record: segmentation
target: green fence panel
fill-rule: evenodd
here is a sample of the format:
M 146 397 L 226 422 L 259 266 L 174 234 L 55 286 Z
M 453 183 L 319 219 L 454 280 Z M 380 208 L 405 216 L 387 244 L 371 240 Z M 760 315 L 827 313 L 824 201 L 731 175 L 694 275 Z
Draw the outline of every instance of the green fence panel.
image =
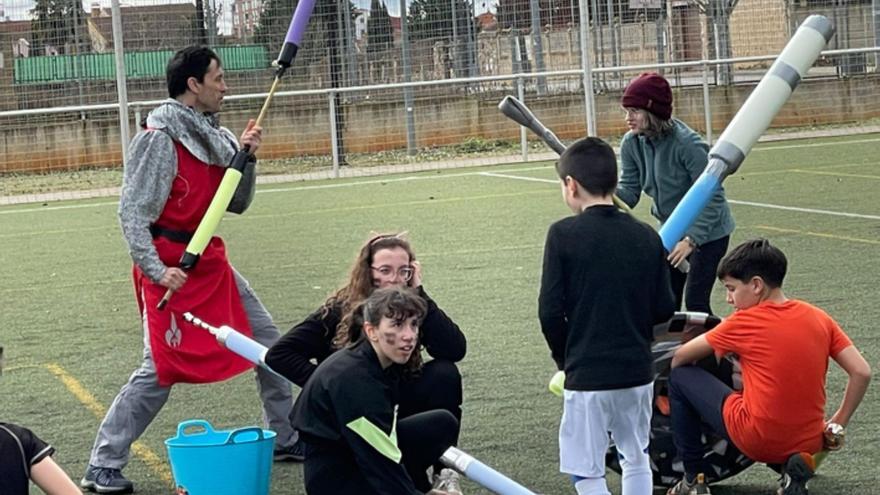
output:
M 43 56 L 14 59 L 14 84 L 58 83 L 76 80 L 115 80 L 115 61 L 113 53 L 89 54 L 76 55 Z M 270 67 L 270 59 L 266 48 L 261 45 L 248 45 L 244 46 L 223 46 L 215 49 L 227 71 L 253 70 L 264 69 Z M 129 52 L 124 55 L 127 79 L 135 79 L 153 77 L 164 77 L 167 63 L 174 53 L 171 49 L 146 52 Z

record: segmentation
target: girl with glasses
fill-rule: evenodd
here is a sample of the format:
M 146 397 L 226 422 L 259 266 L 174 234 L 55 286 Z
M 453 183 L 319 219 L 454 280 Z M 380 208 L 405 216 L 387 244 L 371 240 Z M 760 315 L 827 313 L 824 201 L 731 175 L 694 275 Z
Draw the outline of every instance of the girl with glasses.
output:
M 449 318 L 426 292 L 423 286 L 421 268 L 408 241 L 398 234 L 376 235 L 363 244 L 350 271 L 347 283 L 330 295 L 321 307 L 295 326 L 270 349 L 265 360 L 271 368 L 303 388 L 319 364 L 350 342 L 344 316 L 378 289 L 397 286 L 411 287 L 426 304 L 426 313 L 422 323 L 419 350 L 423 348 L 432 359 L 423 366 L 418 375 L 410 376 L 402 381 L 399 417 L 403 418 L 429 410 L 445 409 L 461 420 L 462 387 L 460 373 L 455 363 L 464 358 L 466 351 L 466 339 L 456 323 Z M 426 475 L 413 480 L 417 488 L 426 493 L 432 486 Z M 435 473 L 439 473 L 442 466 L 435 466 Z

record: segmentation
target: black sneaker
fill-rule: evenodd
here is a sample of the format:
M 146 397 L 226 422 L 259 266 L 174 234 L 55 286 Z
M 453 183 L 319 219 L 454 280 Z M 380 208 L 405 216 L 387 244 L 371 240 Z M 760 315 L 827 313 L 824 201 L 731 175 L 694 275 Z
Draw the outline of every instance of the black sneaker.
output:
M 274 450 L 273 455 L 273 460 L 276 462 L 303 462 L 305 458 L 304 450 L 305 446 L 301 440 L 297 440 L 294 444 L 286 447 L 282 447 Z
M 86 473 L 80 482 L 80 487 L 89 491 L 104 494 L 113 494 L 132 493 L 134 490 L 133 483 L 123 476 L 120 469 L 105 468 L 89 465 Z
M 783 467 L 782 477 L 780 479 L 780 487 L 777 491 L 778 495 L 808 495 L 807 482 L 814 476 L 815 470 L 815 462 L 809 453 L 802 452 L 793 455 L 788 458 Z

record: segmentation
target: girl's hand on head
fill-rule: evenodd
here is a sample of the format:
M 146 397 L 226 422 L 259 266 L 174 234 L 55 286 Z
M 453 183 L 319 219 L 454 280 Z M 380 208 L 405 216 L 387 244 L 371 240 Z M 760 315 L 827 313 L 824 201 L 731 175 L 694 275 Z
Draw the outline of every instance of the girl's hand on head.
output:
M 411 265 L 413 269 L 413 275 L 410 284 L 411 287 L 416 288 L 420 287 L 422 284 L 422 270 L 421 265 L 419 261 L 413 261 Z

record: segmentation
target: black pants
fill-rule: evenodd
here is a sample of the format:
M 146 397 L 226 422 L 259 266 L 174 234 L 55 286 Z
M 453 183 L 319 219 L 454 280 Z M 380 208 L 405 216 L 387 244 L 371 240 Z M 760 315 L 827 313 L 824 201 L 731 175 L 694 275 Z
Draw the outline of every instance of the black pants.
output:
M 437 462 L 441 455 L 451 446 L 459 431 L 458 420 L 447 410 L 433 410 L 412 415 L 397 421 L 397 442 L 402 455 L 401 462 L 419 491 L 429 492 L 432 486 L 425 473 L 428 467 Z M 304 466 L 304 482 L 307 495 L 370 495 L 382 493 L 372 489 L 358 467 L 350 450 L 344 448 L 337 444 L 315 444 L 304 438 L 306 449 L 306 458 Z
M 671 281 L 673 292 L 676 298 L 676 308 L 681 308 L 683 294 L 687 311 L 705 312 L 714 315 L 710 305 L 711 291 L 716 279 L 716 273 L 719 262 L 726 253 L 730 239 L 729 235 L 706 243 L 696 248 L 688 258 L 690 265 L 690 270 L 686 275 L 677 269 L 670 266 L 671 274 Z
M 456 365 L 450 361 L 435 359 L 425 364 L 417 378 L 401 381 L 400 392 L 401 400 L 398 412 L 400 418 L 406 418 L 422 412 L 439 409 L 449 411 L 457 420 L 452 446 L 457 445 L 460 431 L 462 395 L 462 381 L 460 373 Z M 431 486 L 426 473 L 423 471 L 417 474 L 409 473 L 418 487 Z M 442 466 L 438 461 L 434 463 L 434 472 L 439 472 Z
M 724 401 L 732 392 L 731 388 L 711 373 L 697 366 L 680 366 L 672 370 L 669 377 L 669 396 L 674 443 L 680 457 L 683 462 L 686 475 L 689 480 L 693 480 L 698 473 L 708 473 L 711 467 L 705 465 L 703 460 L 704 448 L 701 440 L 703 433 L 702 424 L 708 424 L 716 434 L 730 440 L 723 418 L 722 412 Z

